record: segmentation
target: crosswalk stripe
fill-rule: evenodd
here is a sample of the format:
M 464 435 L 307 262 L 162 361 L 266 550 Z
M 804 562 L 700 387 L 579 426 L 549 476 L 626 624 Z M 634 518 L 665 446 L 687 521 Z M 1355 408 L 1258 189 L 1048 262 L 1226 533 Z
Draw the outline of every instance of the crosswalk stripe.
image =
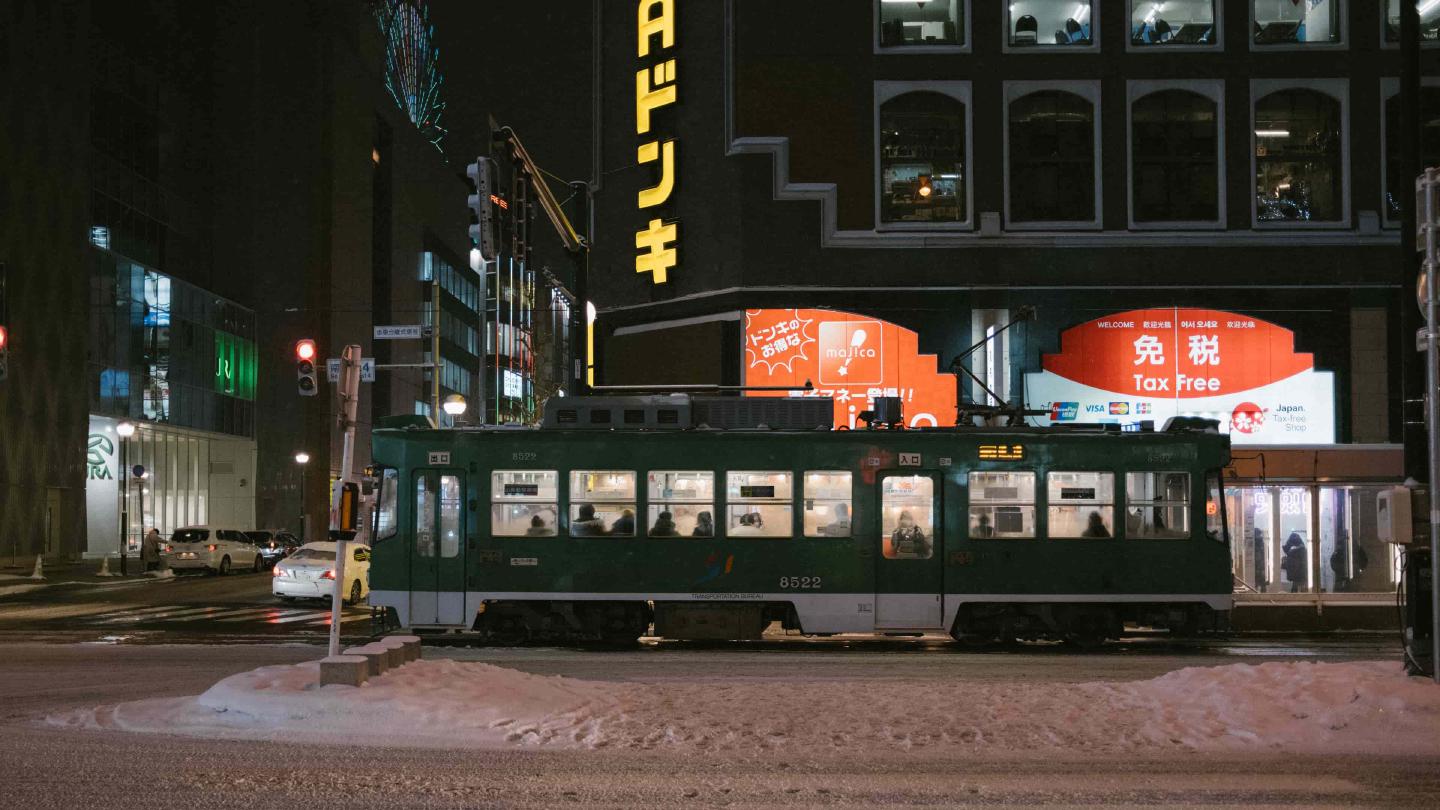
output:
M 107 625 L 142 622 L 194 621 L 213 620 L 218 623 L 236 623 L 250 621 L 258 621 L 269 624 L 286 624 L 298 622 L 308 622 L 312 624 L 327 624 L 331 613 L 330 609 L 293 608 L 254 606 L 203 606 L 168 605 L 121 611 L 114 611 L 86 616 L 84 620 L 92 624 Z M 346 607 L 342 619 L 342 623 L 370 617 L 367 609 Z
M 342 615 L 341 621 L 342 625 L 347 622 L 371 617 L 369 613 L 359 613 L 355 614 L 347 613 Z M 328 613 L 324 618 L 314 621 L 308 623 L 307 626 L 323 625 L 328 626 L 330 622 Z
M 278 619 L 299 614 L 306 614 L 310 612 L 303 609 L 270 607 L 256 609 L 253 615 L 245 614 L 219 619 L 220 622 L 239 622 L 257 618 L 269 622 L 273 622 Z
M 174 610 L 167 612 L 154 613 L 138 618 L 143 621 L 195 620 L 213 618 L 263 610 L 252 607 L 237 608 L 233 607 L 209 606 Z M 130 616 L 122 616 L 106 620 L 100 624 L 112 624 L 136 620 Z
M 147 608 L 141 608 L 102 612 L 94 615 L 94 619 L 114 619 L 127 618 L 150 614 L 183 609 L 188 606 L 176 605 L 166 605 Z

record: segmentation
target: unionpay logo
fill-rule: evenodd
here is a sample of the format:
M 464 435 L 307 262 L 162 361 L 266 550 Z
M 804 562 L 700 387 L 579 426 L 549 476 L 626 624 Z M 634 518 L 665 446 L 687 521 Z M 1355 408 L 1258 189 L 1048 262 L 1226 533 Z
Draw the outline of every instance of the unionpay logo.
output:
M 1079 410 L 1079 402 L 1054 402 L 1051 406 L 1051 410 L 1050 417 L 1051 421 L 1072 421 L 1076 420 Z
M 823 385 L 880 385 L 883 379 L 883 341 L 882 324 L 878 321 L 833 321 L 820 323 L 819 332 L 819 382 Z

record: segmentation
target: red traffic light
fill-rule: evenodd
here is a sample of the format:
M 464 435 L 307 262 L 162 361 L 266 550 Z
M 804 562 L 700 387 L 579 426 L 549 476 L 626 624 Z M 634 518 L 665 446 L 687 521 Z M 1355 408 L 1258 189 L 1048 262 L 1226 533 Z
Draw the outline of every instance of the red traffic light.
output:
M 5 349 L 8 341 L 8 331 L 6 327 L 0 324 L 0 350 Z
M 295 347 L 295 353 L 298 360 L 303 361 L 313 361 L 317 355 L 317 351 L 315 341 L 310 339 L 303 339 L 296 342 Z

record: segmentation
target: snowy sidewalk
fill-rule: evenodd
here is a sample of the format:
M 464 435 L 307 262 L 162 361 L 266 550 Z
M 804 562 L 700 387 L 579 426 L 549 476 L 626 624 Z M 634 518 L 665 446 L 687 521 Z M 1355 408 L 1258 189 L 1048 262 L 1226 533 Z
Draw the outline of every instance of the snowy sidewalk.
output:
M 372 679 L 363 687 L 318 687 L 317 663 L 266 667 L 226 678 L 198 697 L 141 701 L 51 717 L 52 724 L 207 737 L 454 748 L 530 746 L 712 752 L 755 757 L 786 749 L 812 756 L 918 752 L 969 754 L 1236 751 L 1440 755 L 1440 686 L 1403 675 L 1399 664 L 1289 662 L 1182 669 L 1149 681 L 1064 684 L 1010 684 L 877 679 L 804 682 L 715 678 L 687 683 L 617 683 L 535 675 L 485 664 L 424 659 Z

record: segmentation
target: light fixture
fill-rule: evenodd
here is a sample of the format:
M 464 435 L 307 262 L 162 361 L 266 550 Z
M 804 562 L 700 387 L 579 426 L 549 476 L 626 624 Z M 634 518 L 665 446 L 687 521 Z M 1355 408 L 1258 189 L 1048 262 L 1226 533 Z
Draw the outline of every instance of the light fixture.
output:
M 1417 9 L 1417 16 L 1422 16 L 1435 9 L 1440 5 L 1440 0 L 1430 0 Z
M 451 394 L 445 398 L 442 407 L 447 414 L 453 417 L 457 417 L 465 413 L 467 407 L 467 403 L 464 397 L 459 394 Z
M 133 423 L 126 421 L 121 421 L 116 427 L 116 433 L 122 438 L 128 439 L 133 436 L 136 431 L 136 427 Z
M 1290 137 L 1290 131 L 1283 129 L 1256 129 L 1255 132 L 1256 137 L 1268 137 L 1285 138 Z
M 301 451 L 294 454 L 294 461 L 298 464 L 304 465 L 310 461 L 310 456 L 307 452 Z
M 922 198 L 929 198 L 933 192 L 930 175 L 922 175 L 918 177 L 919 186 L 916 193 Z

